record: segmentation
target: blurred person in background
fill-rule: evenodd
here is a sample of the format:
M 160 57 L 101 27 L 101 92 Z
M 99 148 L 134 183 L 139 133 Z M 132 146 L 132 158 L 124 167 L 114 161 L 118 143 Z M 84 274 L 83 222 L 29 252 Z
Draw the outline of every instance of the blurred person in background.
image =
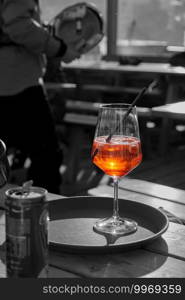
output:
M 60 58 L 64 63 L 69 63 L 75 59 L 80 57 L 80 49 L 85 41 L 79 39 L 74 42 L 64 43 L 64 41 L 52 35 L 42 24 L 40 17 L 40 9 L 38 0 L 0 0 L 0 136 L 6 144 L 7 148 L 14 147 L 26 154 L 31 159 L 31 164 L 28 174 L 28 179 L 33 179 L 34 185 L 40 186 L 46 188 L 49 192 L 59 193 L 59 188 L 61 181 L 59 170 L 62 160 L 62 154 L 60 153 L 52 117 L 44 88 L 43 79 L 46 66 L 46 58 Z

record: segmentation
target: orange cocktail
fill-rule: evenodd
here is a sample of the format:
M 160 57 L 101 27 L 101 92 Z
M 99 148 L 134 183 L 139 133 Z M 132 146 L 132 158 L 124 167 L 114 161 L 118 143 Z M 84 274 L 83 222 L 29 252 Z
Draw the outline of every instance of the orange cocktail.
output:
M 116 135 L 118 136 L 113 136 L 109 142 L 107 142 L 107 136 L 102 136 L 96 137 L 93 143 L 92 152 L 92 157 L 96 150 L 96 154 L 93 158 L 93 163 L 101 169 L 108 175 L 114 177 L 121 177 L 126 175 L 132 170 L 140 163 L 142 159 L 141 144 L 139 138 L 133 137 L 122 136 Z

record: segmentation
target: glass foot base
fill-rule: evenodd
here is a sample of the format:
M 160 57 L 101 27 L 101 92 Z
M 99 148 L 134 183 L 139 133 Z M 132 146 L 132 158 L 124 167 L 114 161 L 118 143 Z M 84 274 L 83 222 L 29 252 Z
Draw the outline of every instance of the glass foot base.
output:
M 113 217 L 109 218 L 107 218 L 96 222 L 93 227 L 95 230 L 96 231 L 102 233 L 115 235 L 119 235 L 121 236 L 130 234 L 136 231 L 137 229 L 137 223 L 134 221 L 130 219 L 118 217 L 117 218 Z

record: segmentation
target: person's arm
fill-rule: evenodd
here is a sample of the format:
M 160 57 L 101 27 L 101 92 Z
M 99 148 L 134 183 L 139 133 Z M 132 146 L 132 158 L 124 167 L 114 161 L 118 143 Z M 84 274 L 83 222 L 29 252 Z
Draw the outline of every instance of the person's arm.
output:
M 39 16 L 39 12 L 35 12 L 38 8 L 35 0 L 3 0 L 2 12 L 3 24 L 3 30 L 10 38 L 14 42 L 25 47 L 31 51 L 35 53 L 44 53 L 50 57 L 55 56 L 59 53 L 60 57 L 64 55 L 66 51 L 66 46 L 63 42 L 58 40 L 51 35 L 38 21 L 32 18 L 33 14 L 35 14 Z

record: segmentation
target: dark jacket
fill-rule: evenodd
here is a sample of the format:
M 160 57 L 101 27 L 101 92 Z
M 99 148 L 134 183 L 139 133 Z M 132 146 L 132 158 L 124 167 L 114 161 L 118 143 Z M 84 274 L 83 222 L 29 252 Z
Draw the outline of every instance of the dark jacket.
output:
M 42 80 L 45 69 L 45 56 L 51 57 L 55 56 L 60 46 L 59 41 L 49 34 L 49 33 L 42 25 L 40 19 L 40 10 L 38 1 L 34 0 L 0 0 L 0 26 L 4 36 L 11 42 L 0 44 L 0 95 L 8 95 L 15 94 L 25 89 L 25 88 L 39 84 Z

